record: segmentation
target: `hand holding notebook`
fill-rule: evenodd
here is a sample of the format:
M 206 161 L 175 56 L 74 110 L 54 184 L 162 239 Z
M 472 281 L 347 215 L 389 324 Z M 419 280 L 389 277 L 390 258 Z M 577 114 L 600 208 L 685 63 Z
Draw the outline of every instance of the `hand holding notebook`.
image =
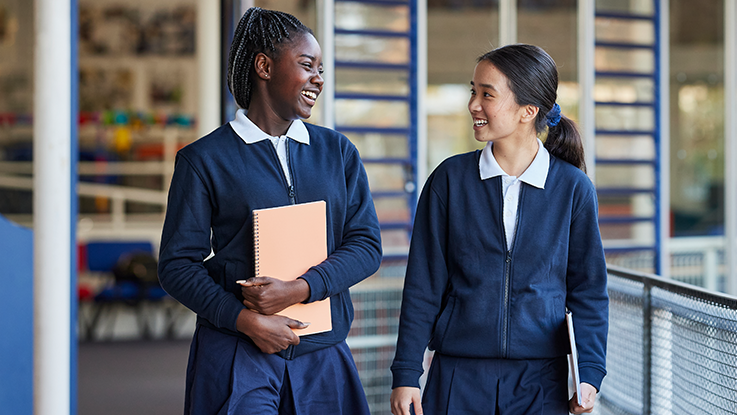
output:
M 312 267 L 327 259 L 326 206 L 325 201 L 319 201 L 264 209 L 253 210 L 254 230 L 254 252 L 256 277 L 245 285 L 280 284 L 270 279 L 277 279 L 283 281 L 294 281 Z M 329 298 L 324 300 L 307 304 L 295 304 L 277 313 L 311 325 L 307 328 L 294 331 L 300 336 L 328 331 L 332 330 L 332 323 Z

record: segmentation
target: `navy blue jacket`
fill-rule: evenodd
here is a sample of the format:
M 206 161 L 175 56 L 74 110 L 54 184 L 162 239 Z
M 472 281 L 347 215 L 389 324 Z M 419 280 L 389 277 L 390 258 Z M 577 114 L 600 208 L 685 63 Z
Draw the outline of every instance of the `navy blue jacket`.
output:
M 244 309 L 240 287 L 235 281 L 254 277 L 252 210 L 325 199 L 327 206 L 327 228 L 328 258 L 302 275 L 310 287 L 309 302 L 331 298 L 333 331 L 302 337 L 299 345 L 280 352 L 283 357 L 291 358 L 341 342 L 346 338 L 353 318 L 353 308 L 348 289 L 377 270 L 381 259 L 380 231 L 365 171 L 355 146 L 344 136 L 332 130 L 305 123 L 310 136 L 310 145 L 288 140 L 289 163 L 294 193 L 291 201 L 288 185 L 273 144 L 268 139 L 247 145 L 228 123 L 186 147 L 178 152 L 170 190 L 160 249 L 159 278 L 164 289 L 172 296 L 197 314 L 199 323 L 235 335 L 247 337 L 236 330 L 237 315 Z M 214 257 L 205 261 L 212 249 Z M 287 261 L 290 252 L 284 252 Z
M 565 319 L 566 306 L 573 312 L 578 345 L 581 380 L 598 388 L 605 374 L 605 355 L 608 326 L 608 306 L 606 265 L 597 220 L 597 203 L 595 190 L 590 180 L 581 170 L 551 155 L 549 170 L 544 190 L 521 182 L 516 235 L 511 250 L 507 251 L 503 221 L 503 202 L 501 176 L 481 181 L 479 171 L 480 150 L 448 158 L 432 174 L 424 187 L 418 206 L 412 238 L 403 298 L 396 356 L 392 365 L 393 387 L 406 386 L 418 387 L 424 349 L 428 347 L 443 354 L 473 358 L 533 359 L 563 357 L 569 352 Z

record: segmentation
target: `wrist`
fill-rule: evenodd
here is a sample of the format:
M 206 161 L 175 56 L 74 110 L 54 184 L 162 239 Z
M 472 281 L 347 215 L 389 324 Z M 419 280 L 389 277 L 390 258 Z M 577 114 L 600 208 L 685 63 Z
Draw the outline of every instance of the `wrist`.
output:
M 310 288 L 309 284 L 304 278 L 298 278 L 293 281 L 292 288 L 292 298 L 295 304 L 300 303 L 305 303 L 310 297 Z
M 250 337 L 252 332 L 252 329 L 256 320 L 259 316 L 259 314 L 251 310 L 244 308 L 240 312 L 237 318 L 236 325 L 237 330 L 242 333 Z

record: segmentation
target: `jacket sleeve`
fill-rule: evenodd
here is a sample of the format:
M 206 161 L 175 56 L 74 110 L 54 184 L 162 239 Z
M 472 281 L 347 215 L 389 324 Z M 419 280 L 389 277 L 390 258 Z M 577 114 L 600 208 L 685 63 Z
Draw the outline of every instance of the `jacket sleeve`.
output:
M 177 155 L 175 168 L 169 192 L 168 201 L 160 248 L 158 271 L 159 279 L 163 288 L 173 297 L 200 316 L 206 319 L 215 326 L 236 331 L 237 316 L 245 306 L 231 293 L 227 292 L 212 279 L 204 265 L 204 261 L 211 252 L 211 216 L 212 208 L 210 195 L 199 174 L 188 160 L 181 153 Z
M 342 292 L 371 275 L 378 270 L 382 256 L 380 229 L 369 187 L 367 176 L 357 150 L 351 145 L 344 160 L 346 195 L 345 217 L 340 243 L 327 259 L 320 264 L 311 268 L 300 277 L 306 280 L 310 287 L 310 296 L 307 303 L 325 299 L 335 294 Z M 334 228 L 337 224 L 328 224 L 329 230 Z
M 598 222 L 598 206 L 594 186 L 587 182 L 579 204 L 574 207 L 571 224 L 567 273 L 567 307 L 573 313 L 574 326 L 579 357 L 579 368 L 581 381 L 592 385 L 599 389 L 606 372 L 606 348 L 608 328 L 608 314 L 607 271 Z
M 419 379 L 423 372 L 423 361 L 424 353 L 432 334 L 434 325 L 441 308 L 443 298 L 448 282 L 448 276 L 446 260 L 447 250 L 447 210 L 443 198 L 438 195 L 433 187 L 434 175 L 430 176 L 424 188 L 418 203 L 411 242 L 401 308 L 398 339 L 395 358 L 391 366 L 393 377 L 392 388 L 406 386 L 419 388 Z

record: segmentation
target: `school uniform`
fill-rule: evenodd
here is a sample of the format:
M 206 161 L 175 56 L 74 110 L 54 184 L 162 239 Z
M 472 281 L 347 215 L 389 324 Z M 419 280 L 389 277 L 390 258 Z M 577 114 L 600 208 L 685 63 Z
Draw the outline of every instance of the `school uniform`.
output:
M 197 329 L 193 339 L 187 377 L 186 413 L 207 414 L 245 413 L 237 408 L 250 408 L 247 413 L 322 413 L 319 405 L 300 400 L 291 406 L 281 398 L 299 396 L 296 391 L 305 389 L 307 379 L 295 374 L 309 370 L 314 381 L 325 378 L 320 393 L 356 406 L 349 412 L 368 413 L 366 400 L 345 342 L 353 317 L 353 308 L 348 289 L 377 270 L 382 257 L 379 227 L 365 172 L 356 148 L 341 133 L 295 120 L 282 139 L 270 137 L 249 120 L 243 110 L 239 110 L 234 120 L 179 151 L 171 184 L 160 250 L 159 276 L 163 289 L 197 314 Z M 310 285 L 309 303 L 331 297 L 332 331 L 301 337 L 299 344 L 273 355 L 261 353 L 249 338 L 236 330 L 237 315 L 245 308 L 240 286 L 235 281 L 254 277 L 252 210 L 318 200 L 326 200 L 328 259 L 300 276 Z M 252 397 L 265 393 L 273 402 L 258 410 L 248 403 L 266 400 Z
M 483 150 L 452 157 L 443 162 L 430 176 L 419 199 L 411 244 L 404 290 L 396 355 L 392 365 L 393 387 L 406 386 L 419 387 L 424 349 L 428 347 L 435 352 L 423 399 L 424 414 L 567 414 L 567 370 L 565 362 L 568 347 L 565 315 L 566 307 L 573 312 L 577 337 L 581 380 L 599 388 L 605 373 L 605 355 L 608 324 L 608 306 L 606 265 L 598 226 L 596 192 L 590 180 L 580 169 L 549 154 L 538 139 L 539 150 L 530 167 L 518 178 L 510 177 L 498 167 L 489 143 Z

